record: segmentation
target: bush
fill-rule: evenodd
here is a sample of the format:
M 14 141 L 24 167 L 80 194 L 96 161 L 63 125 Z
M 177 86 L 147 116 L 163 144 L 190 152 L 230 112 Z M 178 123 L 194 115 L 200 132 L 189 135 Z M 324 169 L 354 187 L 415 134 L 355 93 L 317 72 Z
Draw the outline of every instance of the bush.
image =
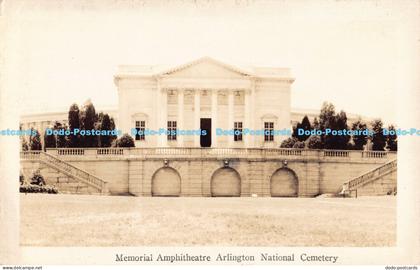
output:
M 41 175 L 39 171 L 36 171 L 31 178 L 30 184 L 34 185 L 43 186 L 46 184 L 44 179 L 42 175 Z
M 23 186 L 25 179 L 22 173 L 20 173 L 19 180 L 21 186 L 22 184 Z
M 305 143 L 301 141 L 297 141 L 293 146 L 293 148 L 301 148 L 301 149 L 305 148 Z
M 311 136 L 307 141 L 308 148 L 311 149 L 322 149 L 322 145 L 320 136 Z
M 50 186 L 46 185 L 42 186 L 29 184 L 30 185 L 21 185 L 20 188 L 20 192 L 23 193 L 42 193 L 57 194 L 58 192 L 57 188 L 53 187 L 55 186 Z
M 46 185 L 46 183 L 42 175 L 41 175 L 39 170 L 37 170 L 33 175 L 30 180 L 30 184 L 25 183 L 23 174 L 21 172 L 20 177 L 20 192 L 23 193 L 44 193 L 57 194 L 58 192 L 57 188 L 53 186 Z
M 117 140 L 116 145 L 118 147 L 133 147 L 135 146 L 134 139 L 129 135 L 128 134 L 124 134 L 122 137 Z
M 297 138 L 291 137 L 287 139 L 286 139 L 281 143 L 280 148 L 292 148 L 297 141 L 298 141 Z

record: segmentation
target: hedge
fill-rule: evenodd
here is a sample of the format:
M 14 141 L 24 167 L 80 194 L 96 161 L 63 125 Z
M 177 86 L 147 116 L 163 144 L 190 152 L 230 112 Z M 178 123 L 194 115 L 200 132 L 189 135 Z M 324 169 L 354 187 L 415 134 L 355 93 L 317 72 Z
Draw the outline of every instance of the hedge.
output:
M 27 184 L 25 185 L 21 185 L 20 188 L 20 192 L 23 193 L 44 193 L 57 194 L 58 192 L 57 188 L 56 188 L 53 186 L 47 186 L 49 185 L 44 186 L 40 186 L 36 185 Z

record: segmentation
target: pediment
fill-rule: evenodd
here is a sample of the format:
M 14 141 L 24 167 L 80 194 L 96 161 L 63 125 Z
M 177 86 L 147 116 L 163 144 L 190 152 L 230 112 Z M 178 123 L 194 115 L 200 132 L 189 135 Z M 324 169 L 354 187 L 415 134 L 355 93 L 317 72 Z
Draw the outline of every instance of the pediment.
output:
M 241 78 L 252 75 L 248 72 L 240 69 L 226 64 L 208 57 L 197 60 L 165 71 L 160 74 L 169 77 L 188 78 Z

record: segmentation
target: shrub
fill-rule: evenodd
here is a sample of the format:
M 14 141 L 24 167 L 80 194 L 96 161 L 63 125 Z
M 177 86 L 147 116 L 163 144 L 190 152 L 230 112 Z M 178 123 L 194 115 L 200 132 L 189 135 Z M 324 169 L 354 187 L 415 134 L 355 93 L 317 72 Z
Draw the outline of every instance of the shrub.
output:
M 309 149 L 322 149 L 322 145 L 320 136 L 311 136 L 307 141 L 307 145 Z
M 24 184 L 24 180 L 25 180 L 23 175 L 21 172 L 19 178 L 20 185 L 23 185 Z
M 20 188 L 20 192 L 23 193 L 42 193 L 57 194 L 58 192 L 57 188 L 53 187 L 55 186 L 50 186 L 46 185 L 42 186 L 29 184 L 27 185 L 21 185 Z
M 383 132 L 383 124 L 381 120 L 375 120 L 370 124 L 372 125 L 372 129 L 374 133 L 372 136 L 371 141 L 372 139 L 372 150 L 377 151 L 384 151 L 384 148 L 386 144 L 386 137 Z
M 125 133 L 122 137 L 117 140 L 116 145 L 118 147 L 135 147 L 134 140 L 130 135 L 126 134 Z
M 293 148 L 305 148 L 305 143 L 301 141 L 297 141 L 293 146 Z
M 31 178 L 30 184 L 34 185 L 43 186 L 46 184 L 44 178 L 40 173 L 39 171 L 36 171 Z
M 22 136 L 21 141 L 21 151 L 27 151 L 29 150 L 29 146 L 27 141 L 26 141 L 25 137 Z
M 40 134 L 37 130 L 33 130 L 34 134 L 33 136 L 31 135 L 29 143 L 29 146 L 30 150 L 42 150 L 42 146 L 40 136 Z
M 298 141 L 297 138 L 291 137 L 289 138 L 288 138 L 282 141 L 281 146 L 280 144 L 280 148 L 292 148 L 297 141 Z

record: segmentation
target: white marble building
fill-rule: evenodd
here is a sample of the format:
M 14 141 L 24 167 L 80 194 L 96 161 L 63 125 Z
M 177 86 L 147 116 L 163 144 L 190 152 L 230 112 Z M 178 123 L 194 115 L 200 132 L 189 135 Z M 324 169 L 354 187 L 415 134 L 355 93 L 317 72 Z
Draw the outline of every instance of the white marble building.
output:
M 154 130 L 165 129 L 195 130 L 200 129 L 211 131 L 207 136 L 188 135 L 168 136 L 136 136 L 136 146 L 145 147 L 164 147 L 168 146 L 193 147 L 278 147 L 283 139 L 288 136 L 232 136 L 216 136 L 216 128 L 227 130 L 237 129 L 264 130 L 270 129 L 279 130 L 291 128 L 291 86 L 294 80 L 290 74 L 290 70 L 286 68 L 238 68 L 208 57 L 205 57 L 183 65 L 161 70 L 151 66 L 120 66 L 114 80 L 118 89 L 119 103 L 118 127 L 124 131 L 129 131 L 133 128 Z
M 306 111 L 291 113 L 291 86 L 294 80 L 286 68 L 238 68 L 210 58 L 202 58 L 192 62 L 167 69 L 139 66 L 121 66 L 114 78 L 118 91 L 119 101 L 118 110 L 103 110 L 116 119 L 116 127 L 123 131 L 168 129 L 190 131 L 202 129 L 209 131 L 210 135 L 200 136 L 134 135 L 137 148 L 53 148 L 39 152 L 21 151 L 22 171 L 28 175 L 35 170 L 41 170 L 51 185 L 58 185 L 61 191 L 75 193 L 128 194 L 139 196 L 236 196 L 311 197 L 326 193 L 338 194 L 345 185 L 361 194 L 389 194 L 396 189 L 396 152 L 372 151 L 294 149 L 279 149 L 281 141 L 289 136 L 265 136 L 263 130 L 290 130 L 294 121 L 298 121 Z M 22 129 L 35 126 L 39 131 L 56 121 L 66 120 L 66 112 L 24 116 L 21 120 Z M 261 135 L 253 136 L 216 136 L 216 128 L 227 130 L 236 129 L 261 131 Z M 309 117 L 316 115 L 314 111 Z
M 118 90 L 119 106 L 96 107 L 96 111 L 107 113 L 114 118 L 117 128 L 129 134 L 132 129 L 151 129 L 168 128 L 168 120 L 171 129 L 195 130 L 211 123 L 211 135 L 204 139 L 194 135 L 186 136 L 134 136 L 137 147 L 199 147 L 203 146 L 220 147 L 277 147 L 286 136 L 215 136 L 215 128 L 218 127 L 226 130 L 236 128 L 259 130 L 270 128 L 277 130 L 290 129 L 306 115 L 312 123 L 314 118 L 319 116 L 320 110 L 299 109 L 290 107 L 291 99 L 291 86 L 294 80 L 290 74 L 290 70 L 286 68 L 238 67 L 232 66 L 211 58 L 205 57 L 183 65 L 170 68 L 165 68 L 153 66 L 120 66 L 114 80 Z M 40 132 L 42 141 L 46 127 L 52 127 L 55 121 L 65 124 L 68 122 L 68 107 L 58 111 L 27 114 L 21 116 L 20 120 L 21 128 L 26 130 L 32 128 L 36 129 Z M 364 122 L 369 122 L 373 119 L 351 113 L 347 113 L 349 124 L 361 118 Z

